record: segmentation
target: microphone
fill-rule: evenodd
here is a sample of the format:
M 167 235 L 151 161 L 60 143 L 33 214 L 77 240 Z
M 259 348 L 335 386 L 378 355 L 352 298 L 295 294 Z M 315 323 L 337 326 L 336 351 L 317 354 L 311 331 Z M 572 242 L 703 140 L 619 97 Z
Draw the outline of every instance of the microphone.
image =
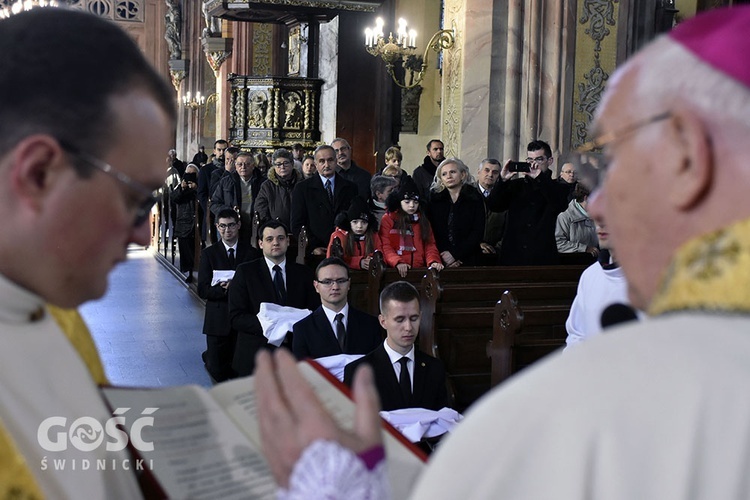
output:
M 604 309 L 601 316 L 601 325 L 603 329 L 605 329 L 611 326 L 616 325 L 638 319 L 635 310 L 631 307 L 625 304 L 619 303 L 614 303 Z

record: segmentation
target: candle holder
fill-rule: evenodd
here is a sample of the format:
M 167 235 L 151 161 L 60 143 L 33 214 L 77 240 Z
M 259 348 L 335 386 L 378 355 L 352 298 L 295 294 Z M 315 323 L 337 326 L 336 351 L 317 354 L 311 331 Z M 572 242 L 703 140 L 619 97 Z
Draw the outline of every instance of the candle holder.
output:
M 407 22 L 401 17 L 398 22 L 399 27 L 395 38 L 392 32 L 385 39 L 383 30 L 384 24 L 382 18 L 377 18 L 375 27 L 365 29 L 365 48 L 372 56 L 379 57 L 385 62 L 387 72 L 398 86 L 404 89 L 408 89 L 419 86 L 424 77 L 428 64 L 428 58 L 430 50 L 440 53 L 444 49 L 451 49 L 455 43 L 455 29 L 443 29 L 433 34 L 424 51 L 421 67 L 409 84 L 400 81 L 395 73 L 395 64 L 399 61 L 403 63 L 406 58 L 414 54 L 416 50 L 416 40 L 417 34 L 415 30 L 407 30 Z
M 181 101 L 183 106 L 190 109 L 194 111 L 205 105 L 207 99 L 198 92 L 194 95 L 196 96 L 191 96 L 191 92 L 187 92 L 183 97 Z

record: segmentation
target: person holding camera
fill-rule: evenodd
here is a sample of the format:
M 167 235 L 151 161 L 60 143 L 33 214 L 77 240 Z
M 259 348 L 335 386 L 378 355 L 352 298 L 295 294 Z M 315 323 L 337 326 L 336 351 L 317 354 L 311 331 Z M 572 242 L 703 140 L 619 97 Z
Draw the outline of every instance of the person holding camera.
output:
M 526 162 L 507 161 L 500 172 L 500 182 L 496 183 L 486 200 L 488 208 L 494 212 L 507 211 L 507 219 L 499 261 L 500 265 L 556 265 L 559 261 L 555 235 L 555 228 L 558 214 L 565 210 L 568 204 L 568 186 L 553 181 L 551 167 L 554 161 L 550 146 L 545 141 L 535 140 L 528 144 Z
M 187 274 L 185 280 L 190 284 L 193 280 L 193 275 L 195 259 L 195 236 L 198 168 L 192 164 L 188 164 L 180 184 L 175 188 L 172 194 L 172 200 L 176 206 L 175 235 L 178 240 L 178 245 L 180 260 L 180 271 Z

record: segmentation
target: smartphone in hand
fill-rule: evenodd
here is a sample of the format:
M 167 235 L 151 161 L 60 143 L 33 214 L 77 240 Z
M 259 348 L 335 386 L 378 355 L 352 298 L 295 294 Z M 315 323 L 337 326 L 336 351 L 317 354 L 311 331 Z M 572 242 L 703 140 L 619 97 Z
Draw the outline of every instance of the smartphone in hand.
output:
M 511 161 L 508 167 L 508 171 L 513 172 L 526 172 L 526 173 L 530 172 L 530 163 L 526 162 Z

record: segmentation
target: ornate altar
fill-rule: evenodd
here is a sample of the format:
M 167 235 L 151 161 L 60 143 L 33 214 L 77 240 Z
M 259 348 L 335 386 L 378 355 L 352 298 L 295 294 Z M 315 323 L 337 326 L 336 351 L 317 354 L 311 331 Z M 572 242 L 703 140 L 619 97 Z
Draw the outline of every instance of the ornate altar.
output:
M 256 77 L 237 75 L 230 75 L 229 80 L 231 86 L 230 107 L 229 139 L 231 143 L 245 149 L 288 147 L 300 142 L 305 148 L 311 148 L 320 141 L 321 135 L 319 128 L 319 105 L 321 88 L 323 81 L 319 79 L 291 77 Z

